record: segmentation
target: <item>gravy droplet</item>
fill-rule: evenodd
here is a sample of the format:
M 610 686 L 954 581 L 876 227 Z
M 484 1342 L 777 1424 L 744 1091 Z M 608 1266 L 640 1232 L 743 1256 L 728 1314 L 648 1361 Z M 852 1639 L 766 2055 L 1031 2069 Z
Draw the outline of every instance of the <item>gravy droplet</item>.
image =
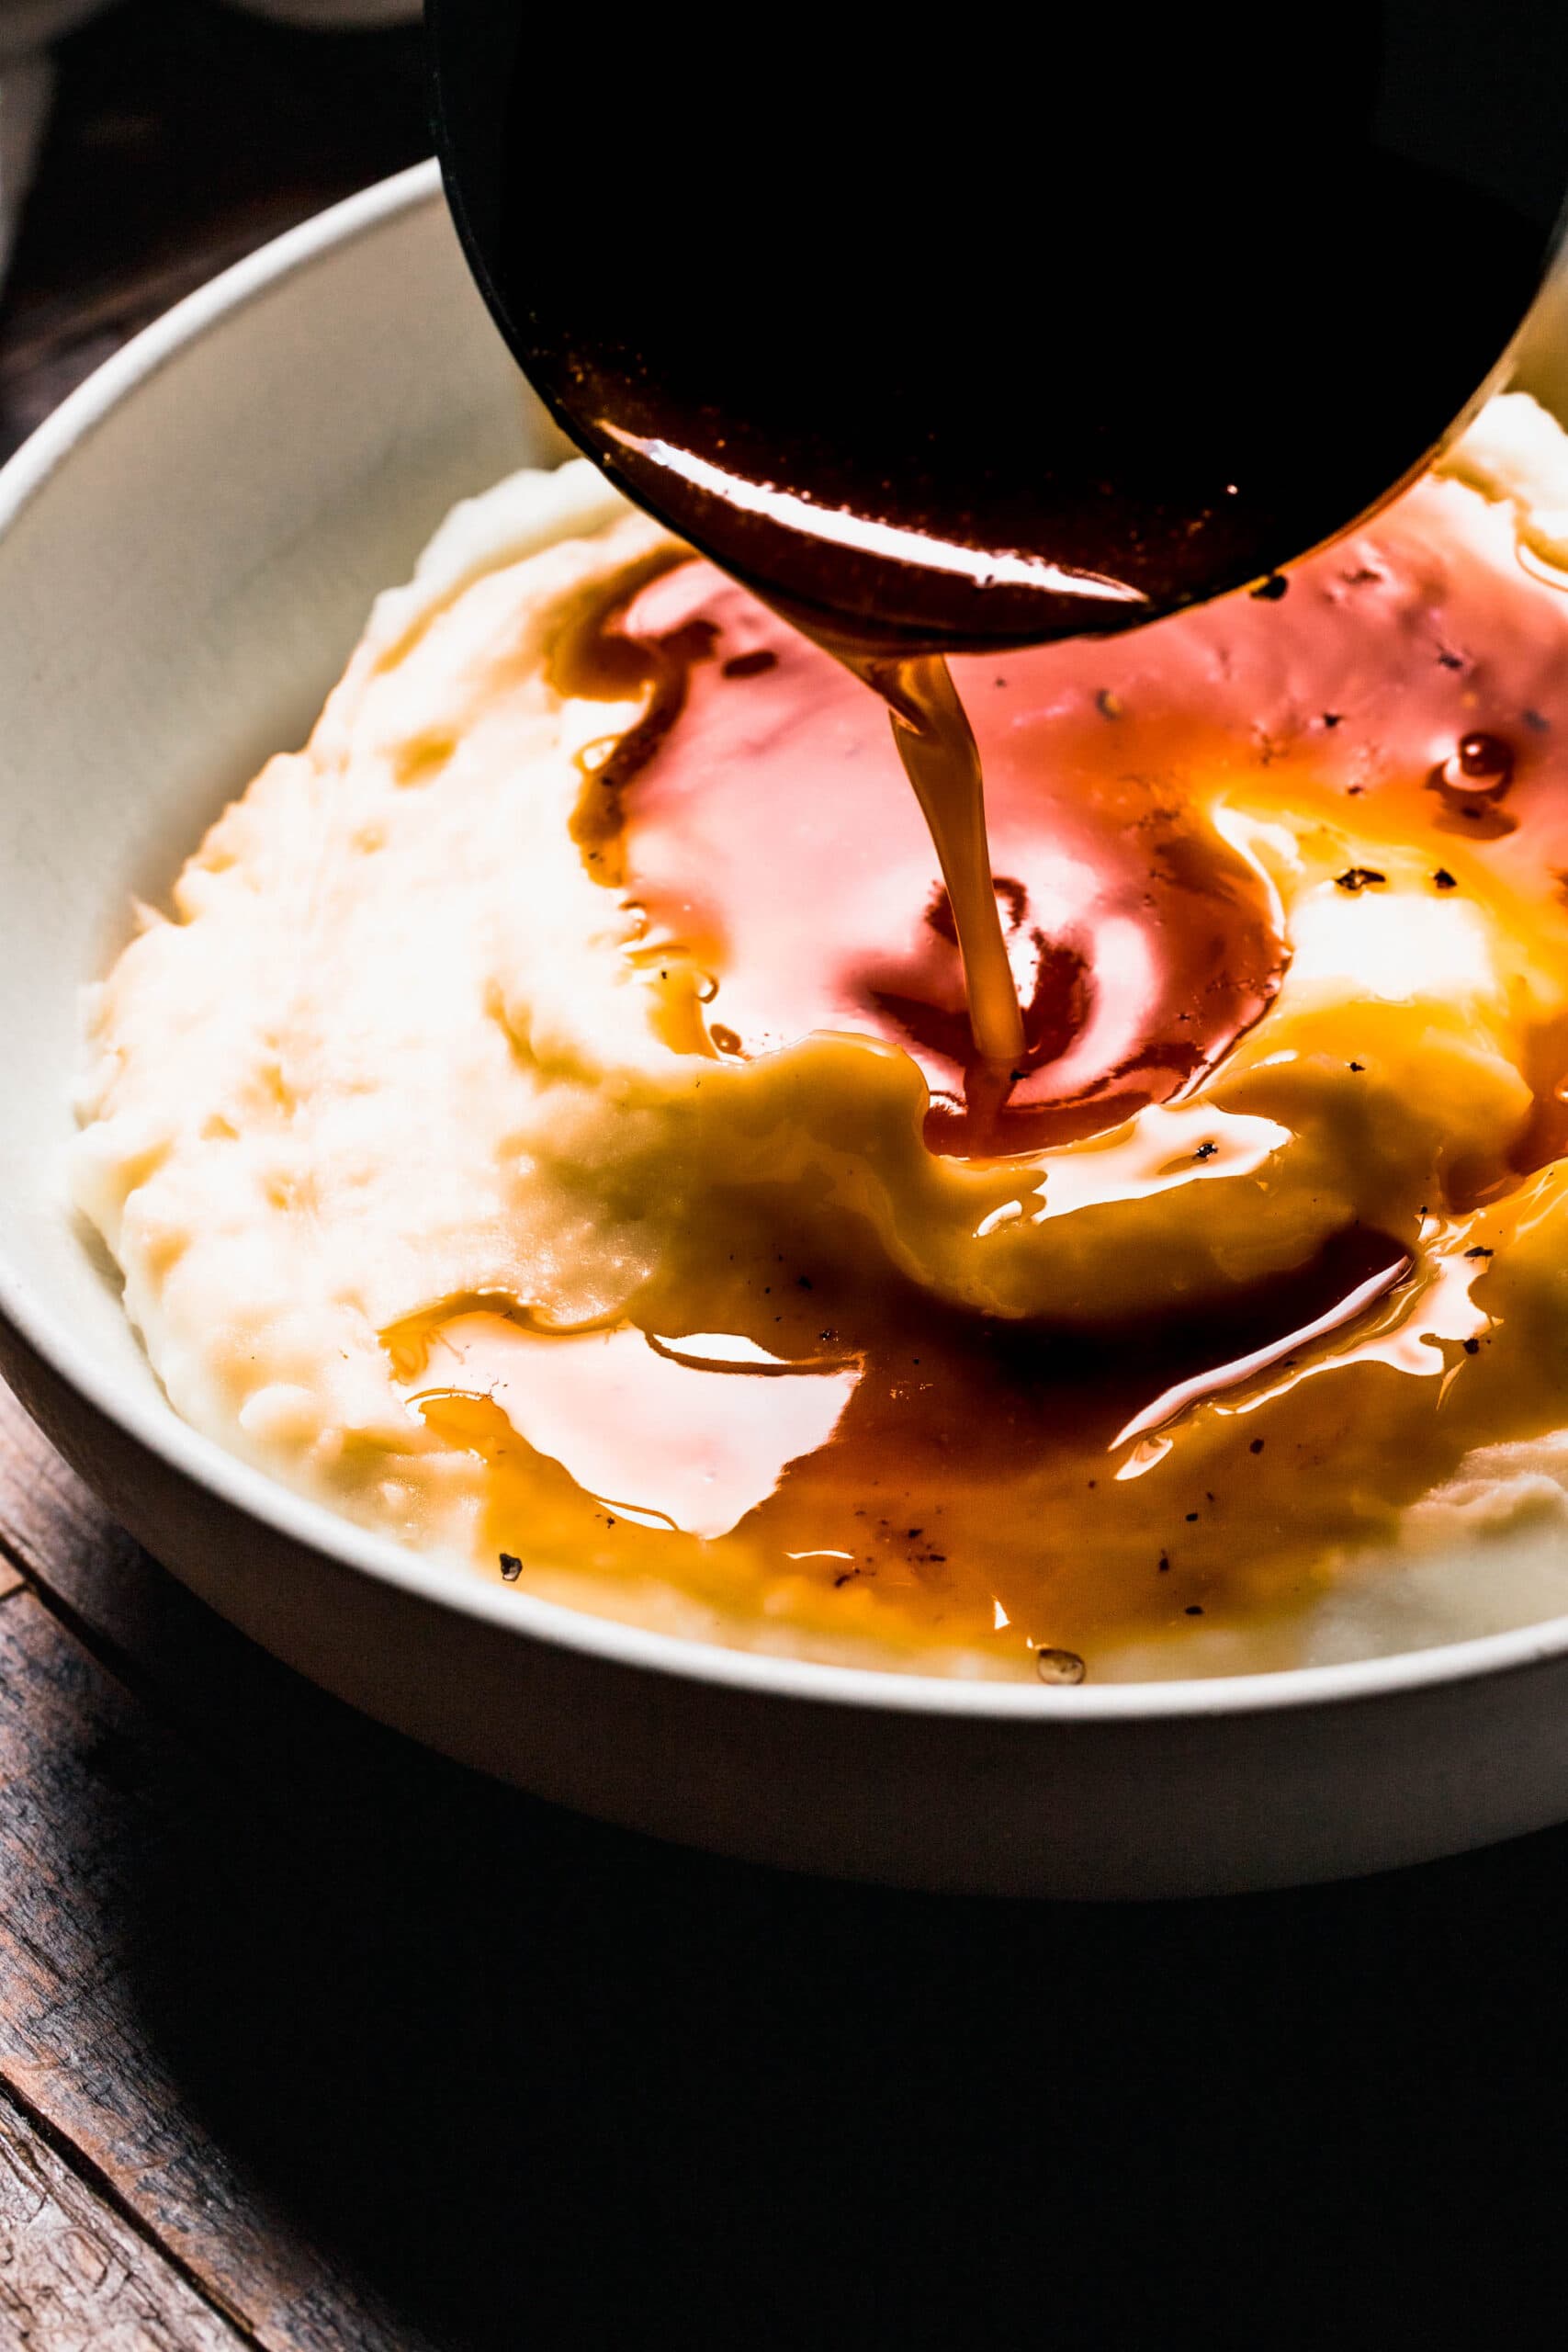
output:
M 1517 820 L 1496 806 L 1508 793 L 1514 776 L 1515 756 L 1509 742 L 1492 732 L 1475 731 L 1462 736 L 1453 754 L 1432 769 L 1427 787 L 1438 795 L 1445 813 L 1438 825 L 1477 840 L 1497 840 L 1515 831 Z
M 1085 1679 L 1087 1670 L 1084 1659 L 1075 1652 L 1061 1648 L 1049 1647 L 1039 1649 L 1036 1654 L 1036 1674 L 1042 1682 L 1052 1685 L 1066 1686 L 1081 1683 Z

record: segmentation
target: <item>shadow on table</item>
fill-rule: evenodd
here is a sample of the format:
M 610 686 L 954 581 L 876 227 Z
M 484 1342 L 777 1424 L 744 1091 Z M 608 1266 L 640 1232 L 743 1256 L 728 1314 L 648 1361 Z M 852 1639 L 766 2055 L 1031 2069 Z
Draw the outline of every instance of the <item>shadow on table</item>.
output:
M 216 2138 L 349 2269 L 443 2347 L 714 2342 L 928 2344 L 1325 2344 L 1547 2340 L 1509 2324 L 1559 2234 L 1551 2186 L 1568 2059 L 1568 1838 L 1554 1833 L 1478 1857 L 1350 1887 L 1184 1906 L 1063 1907 L 928 1898 L 797 1880 L 660 1847 L 518 1798 L 367 1727 L 266 1665 L 285 1700 L 247 1791 L 181 1822 L 178 1845 L 138 1889 L 122 1953 L 150 2031 Z

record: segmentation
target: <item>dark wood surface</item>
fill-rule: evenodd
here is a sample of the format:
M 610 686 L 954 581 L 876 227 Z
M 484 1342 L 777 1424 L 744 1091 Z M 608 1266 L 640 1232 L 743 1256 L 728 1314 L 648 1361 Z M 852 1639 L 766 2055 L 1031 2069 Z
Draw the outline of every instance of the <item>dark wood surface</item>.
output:
M 421 34 L 415 27 L 356 33 L 307 33 L 235 13 L 216 0 L 126 0 L 61 43 L 58 99 L 0 313 L 0 455 L 7 454 L 76 383 L 130 334 L 217 271 L 310 213 L 430 152 Z
M 798 1881 L 653 1845 L 486 1784 L 358 1719 L 253 1649 L 135 1550 L 10 1403 L 0 1404 L 0 2346 L 405 2352 L 644 2345 L 1236 2346 L 1558 2344 L 1563 2223 L 1556 2175 L 1568 2129 L 1568 1837 L 1560 1834 L 1359 1886 L 1159 1909 L 984 1905 Z M 244 247 L 423 147 L 417 35 L 316 41 L 199 6 L 138 0 L 67 44 L 61 113 L 0 322 L 0 420 L 13 440 L 129 331 Z

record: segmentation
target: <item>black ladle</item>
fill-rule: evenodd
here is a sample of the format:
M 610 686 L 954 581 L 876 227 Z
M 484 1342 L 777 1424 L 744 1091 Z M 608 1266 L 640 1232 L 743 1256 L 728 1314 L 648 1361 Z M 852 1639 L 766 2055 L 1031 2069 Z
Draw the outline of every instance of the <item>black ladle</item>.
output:
M 1269 574 L 1375 507 L 1424 464 L 1492 383 L 1542 279 L 1568 175 L 1568 10 L 1557 0 L 1404 0 L 1260 13 L 1104 9 L 948 12 L 941 39 L 890 12 L 800 6 L 770 17 L 524 11 L 515 0 L 429 0 L 438 142 L 453 211 L 479 283 L 523 368 L 569 433 L 633 498 L 818 633 L 886 654 L 935 653 L 1115 629 Z
M 1003 1090 L 1027 1046 L 991 879 L 978 752 L 942 658 L 950 651 L 1123 628 L 1273 571 L 1381 503 L 1421 466 L 1489 386 L 1541 282 L 1568 167 L 1568 12 L 1559 0 L 1384 0 L 1275 17 L 1092 10 L 951 14 L 938 40 L 913 16 L 798 6 L 773 18 L 523 17 L 514 0 L 429 0 L 439 141 L 452 208 L 477 277 L 518 360 L 569 433 L 636 500 L 852 663 L 888 701 L 900 755 L 928 819 L 956 922 L 977 1057 Z

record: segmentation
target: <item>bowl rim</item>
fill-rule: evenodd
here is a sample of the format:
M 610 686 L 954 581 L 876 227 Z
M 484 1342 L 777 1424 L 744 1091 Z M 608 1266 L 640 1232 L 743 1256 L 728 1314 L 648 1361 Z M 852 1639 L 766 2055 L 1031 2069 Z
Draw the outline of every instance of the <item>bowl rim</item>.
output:
M 0 1315 L 68 1387 L 175 1474 L 304 1548 L 406 1595 L 508 1634 L 618 1667 L 735 1693 L 893 1713 L 951 1716 L 1066 1727 L 1251 1715 L 1348 1704 L 1530 1668 L 1568 1653 L 1568 1614 L 1496 1634 L 1370 1658 L 1253 1674 L 1063 1687 L 829 1664 L 661 1633 L 491 1584 L 436 1554 L 422 1555 L 355 1523 L 268 1476 L 182 1421 L 163 1396 L 130 1394 L 29 1284 L 26 1271 L 0 1255 Z M 190 294 L 109 357 L 50 415 L 0 471 L 0 538 L 120 403 L 222 322 L 363 238 L 442 202 L 440 172 L 434 158 L 375 184 L 274 239 Z

